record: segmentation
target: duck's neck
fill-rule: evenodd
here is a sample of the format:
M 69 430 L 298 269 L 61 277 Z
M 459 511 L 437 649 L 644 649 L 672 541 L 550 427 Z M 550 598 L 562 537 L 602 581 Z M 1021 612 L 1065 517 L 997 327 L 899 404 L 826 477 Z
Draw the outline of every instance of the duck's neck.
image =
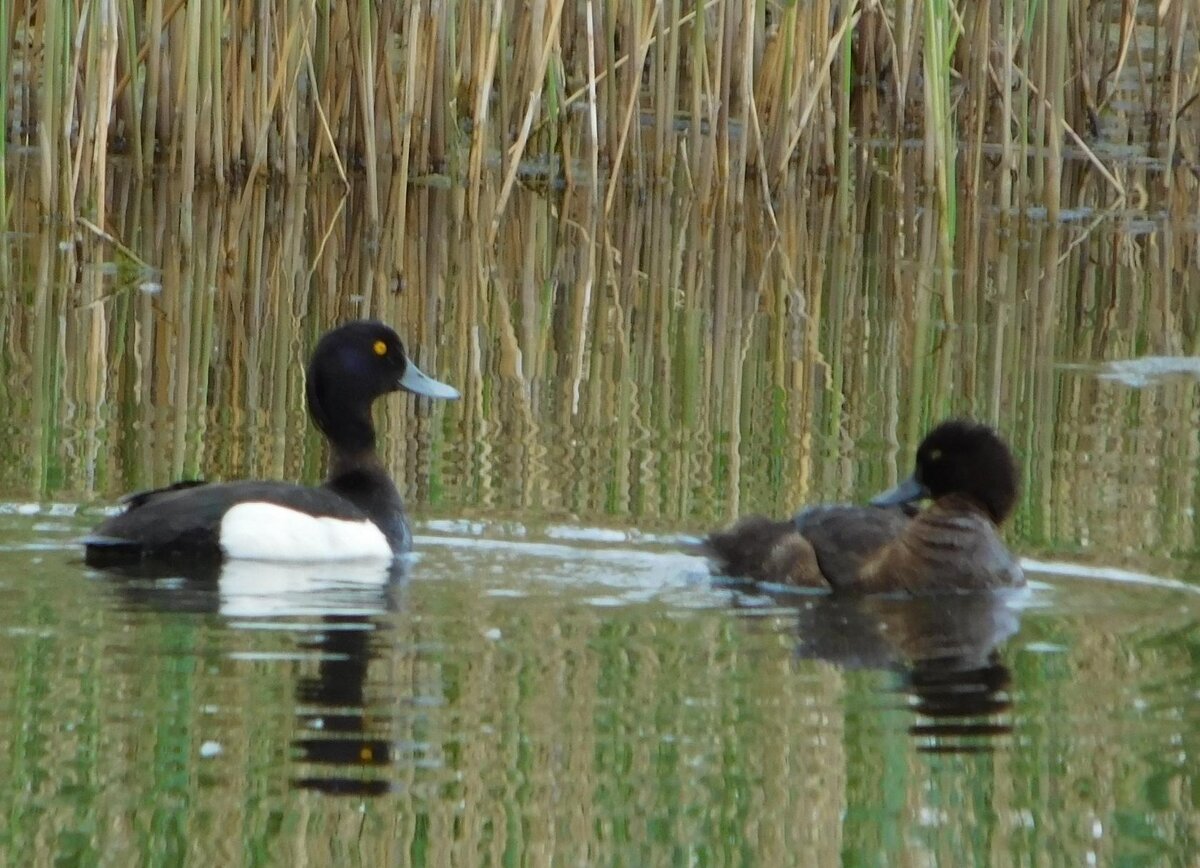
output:
M 372 416 L 371 403 L 330 389 L 320 387 L 317 375 L 311 373 L 307 391 L 309 413 L 314 423 L 327 439 L 334 456 L 356 456 L 375 452 L 375 430 Z
M 372 416 L 371 399 L 356 391 L 353 384 L 340 389 L 328 382 L 328 377 L 322 377 L 319 367 L 315 361 L 310 367 L 306 384 L 306 394 L 309 413 L 313 422 L 328 440 L 336 463 L 339 456 L 351 457 L 375 452 L 375 430 Z
M 325 486 L 362 510 L 383 532 L 394 552 L 400 553 L 411 549 L 411 531 L 403 512 L 403 503 L 398 490 L 373 447 L 356 452 L 351 452 L 334 445 L 331 452 L 329 473 Z
M 339 478 L 354 474 L 382 472 L 386 476 L 386 471 L 376 451 L 373 442 L 365 448 L 354 450 L 348 450 L 337 445 L 331 444 L 327 482 L 332 484 Z
M 375 431 L 369 409 L 356 413 L 348 412 L 338 417 L 334 426 L 321 426 L 329 441 L 334 457 L 342 455 L 352 457 L 367 454 L 373 455 L 375 451 Z

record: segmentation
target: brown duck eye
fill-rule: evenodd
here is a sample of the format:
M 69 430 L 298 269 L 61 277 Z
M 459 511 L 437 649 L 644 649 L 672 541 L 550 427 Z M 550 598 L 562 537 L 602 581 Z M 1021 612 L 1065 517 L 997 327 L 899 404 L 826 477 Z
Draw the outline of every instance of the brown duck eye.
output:
M 934 462 L 938 461 L 942 458 L 943 454 L 942 450 L 938 449 L 934 449 L 928 454 L 928 459 L 930 462 Z

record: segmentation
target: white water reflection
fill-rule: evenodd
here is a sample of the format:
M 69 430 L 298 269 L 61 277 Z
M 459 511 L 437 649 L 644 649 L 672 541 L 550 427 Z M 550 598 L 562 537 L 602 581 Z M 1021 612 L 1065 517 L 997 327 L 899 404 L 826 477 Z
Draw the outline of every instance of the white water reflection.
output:
M 1063 364 L 1062 369 L 1094 373 L 1100 379 L 1111 381 L 1136 389 L 1140 389 L 1178 379 L 1189 379 L 1200 380 L 1200 356 L 1147 356 L 1137 358 L 1109 360 L 1095 364 Z
M 234 618 L 270 618 L 311 615 L 366 616 L 383 613 L 386 609 L 385 589 L 395 576 L 391 561 L 369 561 L 358 563 L 316 564 L 273 563 L 249 561 L 229 561 L 219 572 L 219 612 L 224 616 Z

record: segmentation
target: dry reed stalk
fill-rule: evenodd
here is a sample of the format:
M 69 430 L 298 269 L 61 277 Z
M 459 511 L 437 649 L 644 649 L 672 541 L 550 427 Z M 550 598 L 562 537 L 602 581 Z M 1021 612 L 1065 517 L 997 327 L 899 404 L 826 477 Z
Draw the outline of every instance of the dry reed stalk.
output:
M 141 173 L 142 158 L 140 137 L 137 132 L 139 125 L 139 117 L 132 93 L 127 90 L 119 95 L 114 89 L 111 99 L 111 110 L 113 117 L 111 128 L 113 136 L 124 140 L 135 173 Z M 115 0 L 117 7 L 115 11 L 117 52 L 115 74 L 118 80 L 136 64 L 136 14 L 132 0 Z
M 306 44 L 306 50 L 310 91 L 317 106 L 324 105 L 329 99 L 328 81 L 331 77 L 328 73 L 333 47 L 332 38 L 333 22 L 332 15 L 334 11 L 330 4 L 318 3 L 311 9 L 312 23 L 312 37 Z M 314 133 L 313 140 L 310 145 L 315 161 L 320 150 L 319 143 L 322 137 Z M 325 124 L 328 128 L 328 117 Z M 417 3 L 412 7 L 417 9 Z
M 295 50 L 296 43 L 304 41 L 307 36 L 294 28 L 288 31 L 284 44 L 275 57 L 275 71 L 271 79 L 271 89 L 264 102 L 259 102 L 256 107 L 260 116 L 269 117 L 278 103 L 281 92 L 285 86 L 294 90 L 299 72 L 301 56 Z M 252 161 L 249 165 L 241 197 L 244 211 L 246 201 L 256 187 L 255 180 L 267 164 L 270 127 L 265 123 L 258 126 Z M 372 197 L 369 189 L 368 202 L 372 207 L 371 212 L 374 225 L 378 225 L 378 207 L 377 196 Z M 259 80 L 266 81 L 268 76 L 262 75 Z
M 203 5 L 198 3 L 189 3 L 185 17 L 186 26 L 181 108 L 182 114 L 182 138 L 179 156 L 181 161 L 180 170 L 183 182 L 181 193 L 184 204 L 192 203 L 196 180 L 200 74 L 199 66 Z M 191 232 L 185 232 L 185 238 L 190 237 Z
M 342 74 L 323 74 L 317 88 L 328 119 L 333 138 L 342 155 L 348 163 L 354 153 L 353 143 L 348 138 L 347 131 L 353 128 L 352 105 L 353 76 L 346 74 L 345 64 L 339 64 L 343 69 Z M 334 46 L 345 46 L 350 40 L 349 12 L 345 3 L 333 6 L 327 21 L 327 33 L 321 38 L 328 46 L 324 65 L 326 69 L 338 65 L 334 63 L 335 56 L 340 57 L 334 50 Z
M 768 175 L 780 161 L 780 156 L 786 137 L 785 131 L 787 124 L 779 116 L 785 111 L 786 95 L 790 93 L 798 69 L 803 69 L 803 59 L 798 56 L 801 50 L 796 3 L 782 9 L 776 31 L 766 39 L 755 87 L 755 100 L 766 123 L 766 140 L 761 146 L 763 152 L 758 156 L 760 173 Z
M 829 71 L 846 35 L 857 23 L 859 19 L 856 1 L 852 5 L 855 11 L 845 16 L 838 29 L 827 42 L 825 55 L 820 65 L 817 80 L 809 84 L 806 92 L 800 85 L 794 89 L 789 100 L 789 114 L 799 108 L 790 139 L 779 155 L 775 168 L 776 185 L 786 173 L 787 162 L 792 158 L 808 125 L 811 114 L 828 80 Z
M 315 172 L 318 166 L 321 150 L 320 146 L 322 142 L 328 145 L 330 156 L 333 159 L 338 176 L 344 187 L 349 188 L 350 184 L 343 161 L 338 151 L 337 145 L 320 97 L 319 93 L 314 96 L 314 107 L 320 126 L 319 136 L 316 140 L 313 150 L 313 161 L 309 172 Z M 311 51 L 306 49 L 304 59 L 310 80 L 316 80 L 315 68 Z M 407 177 L 407 160 L 403 160 L 401 166 L 406 181 Z
M 982 183 L 985 139 L 988 125 L 991 81 L 988 76 L 991 32 L 991 5 L 981 4 L 967 10 L 969 25 L 964 27 L 966 46 L 961 52 L 966 55 L 963 79 L 966 85 L 965 104 L 965 123 L 970 129 L 970 135 L 963 135 L 965 153 L 961 189 L 964 202 L 975 202 Z M 973 231 L 980 224 L 967 220 L 963 229 L 969 233 L 965 246 L 967 262 L 977 263 L 979 235 Z M 965 279 L 973 279 L 978 269 L 971 269 L 971 274 L 964 274 Z
M 300 103 L 298 81 L 304 68 L 303 57 L 315 28 L 315 22 L 301 5 L 306 0 L 291 0 L 286 5 L 282 23 L 285 29 L 285 37 L 280 53 L 276 74 L 284 79 L 279 84 L 280 95 L 273 108 L 272 116 L 276 129 L 275 139 L 279 151 L 274 162 L 285 178 L 291 181 L 297 180 L 300 164 L 299 152 L 301 137 L 298 127 L 304 109 Z M 310 134 L 302 138 L 307 142 L 312 138 Z M 311 133 L 312 124 L 308 124 L 307 129 Z
M 932 0 L 924 9 L 925 32 L 923 77 L 926 106 L 925 123 L 925 162 L 926 182 L 937 191 L 937 207 L 940 292 L 945 318 L 953 318 L 953 256 L 956 226 L 955 211 L 957 204 L 956 182 L 957 134 L 950 98 L 952 62 L 957 35 L 957 24 L 953 18 L 952 0 Z
M 162 0 L 150 0 L 150 8 L 146 22 L 146 33 L 137 54 L 128 65 L 117 85 L 114 94 L 114 98 L 122 96 L 133 82 L 137 65 L 146 62 L 156 54 L 154 48 L 162 37 L 162 30 L 186 4 L 186 0 L 174 0 L 164 16 Z M 133 25 L 136 21 L 132 5 L 127 10 L 126 21 Z M 130 26 L 128 31 L 130 35 L 130 43 L 126 48 L 132 51 L 132 38 L 136 33 L 136 27 Z
M 435 20 L 425 44 L 425 65 L 419 77 L 423 87 L 419 120 L 421 135 L 416 152 L 418 162 L 416 168 L 423 172 L 443 171 L 450 154 L 449 129 L 453 126 L 447 116 L 445 100 L 449 98 L 448 79 L 453 73 L 449 56 L 451 49 L 450 39 L 454 26 L 454 15 L 448 4 L 440 4 L 441 13 Z
M 131 63 L 126 75 L 131 78 L 144 53 L 146 65 L 144 82 L 140 88 L 140 116 L 135 127 L 129 133 L 138 139 L 142 160 L 142 172 L 147 172 L 155 161 L 159 145 L 157 133 L 160 93 L 162 86 L 162 66 L 161 35 L 167 20 L 164 13 L 163 0 L 149 0 L 146 21 L 148 35 L 135 63 Z
M 698 82 L 694 103 L 701 110 L 691 118 L 697 126 L 697 147 L 692 157 L 696 161 L 699 192 L 703 195 L 711 193 L 717 185 L 720 159 L 718 137 L 722 131 L 724 112 L 728 110 L 728 103 L 722 101 L 722 84 L 725 5 L 721 4 L 715 7 L 707 18 L 715 19 L 706 21 L 706 32 L 709 38 L 703 43 L 695 46 L 697 59 L 703 58 L 703 83 Z M 708 130 L 707 135 L 699 136 L 699 124 L 707 124 Z
M 381 138 L 385 147 L 380 148 L 380 156 L 383 162 L 381 169 L 389 174 L 394 171 L 395 161 L 401 140 L 401 119 L 399 114 L 398 97 L 399 88 L 394 71 L 395 62 L 393 49 L 389 42 L 389 35 L 396 31 L 401 9 L 393 4 L 380 4 L 376 28 L 378 44 L 377 55 L 373 74 L 379 81 L 377 97 L 386 111 L 382 132 L 377 132 L 377 137 Z
M 404 53 L 405 69 L 402 100 L 398 110 L 401 119 L 398 152 L 398 171 L 402 174 L 403 183 L 407 183 L 413 140 L 413 127 L 416 114 L 416 86 L 418 79 L 418 52 L 412 49 L 413 43 L 419 43 L 423 34 L 420 4 L 415 3 L 410 6 L 407 28 L 408 43 Z M 400 215 L 401 225 L 403 225 L 405 204 L 401 203 Z M 331 137 L 330 143 L 331 147 L 336 147 Z
M 1172 184 L 1178 139 L 1177 131 L 1181 100 L 1181 77 L 1183 73 L 1183 56 L 1189 8 L 1184 2 L 1171 5 L 1164 23 L 1173 35 L 1172 45 L 1168 46 L 1169 56 L 1169 84 L 1170 92 L 1169 109 L 1171 121 L 1167 129 L 1167 141 L 1164 156 L 1164 164 L 1169 168 L 1163 174 L 1163 185 L 1169 190 Z
M 619 127 L 620 131 L 616 150 L 612 158 L 608 181 L 609 186 L 605 201 L 605 214 L 610 213 L 614 195 L 621 178 L 622 164 L 626 146 L 634 130 L 632 129 L 640 86 L 640 76 L 638 72 L 643 68 L 660 6 L 653 4 L 644 20 L 635 22 L 637 29 L 635 34 L 633 72 L 629 77 L 629 92 L 626 98 L 624 113 Z
M 666 14 L 657 17 L 654 39 L 657 47 L 653 59 L 653 90 L 657 116 L 653 138 L 653 173 L 656 179 L 663 179 L 670 174 L 670 164 L 674 151 L 674 124 L 680 62 L 680 43 L 677 27 L 670 27 L 667 22 L 680 20 L 680 0 L 670 0 Z
M 1059 117 L 1058 122 L 1062 129 L 1082 153 L 1088 161 L 1109 184 L 1116 192 L 1121 202 L 1125 201 L 1126 195 L 1125 186 L 1114 173 L 1087 144 L 1077 132 L 1063 119 Z M 1042 96 L 1038 88 L 1028 78 L 1020 67 L 1014 65 L 1012 69 L 1016 76 L 1038 101 L 1045 111 L 1052 111 L 1050 101 Z
M 590 178 L 590 188 L 593 202 L 599 199 L 599 127 L 597 115 L 597 101 L 596 86 L 597 74 L 594 23 L 594 9 L 593 0 L 586 0 L 587 79 L 588 104 L 587 108 Z M 569 97 L 566 104 L 570 103 Z
M 840 120 L 835 129 L 837 159 L 835 164 L 837 168 L 838 223 L 842 230 L 848 233 L 850 229 L 851 206 L 853 197 L 852 180 L 853 161 L 851 150 L 851 101 L 853 61 L 853 47 L 850 36 L 847 32 L 840 47 L 841 65 L 837 92 L 838 100 L 838 110 L 832 114 Z
M 914 22 L 914 15 L 919 15 L 922 7 L 914 3 L 900 2 L 895 5 L 895 16 L 893 50 L 894 60 L 897 71 L 895 75 L 896 90 L 894 135 L 901 136 L 905 127 L 909 96 L 909 88 L 913 80 L 918 61 L 918 27 Z
M 740 205 L 745 201 L 745 191 L 746 167 L 752 164 L 751 154 L 760 154 L 762 137 L 759 127 L 753 89 L 755 60 L 759 53 L 755 51 L 756 24 L 755 5 L 752 0 L 743 0 L 740 12 L 739 27 L 732 45 L 731 59 L 741 58 L 731 64 L 731 72 L 737 95 L 739 133 L 734 141 L 735 145 L 731 169 L 734 180 L 733 200 Z
M 1066 98 L 1066 61 L 1069 51 L 1069 39 L 1066 3 L 1046 5 L 1049 21 L 1045 36 L 1048 46 L 1047 76 L 1043 93 L 1048 93 L 1050 128 L 1048 132 L 1047 187 L 1042 198 L 1046 205 L 1049 220 L 1058 221 L 1061 204 L 1062 182 L 1062 140 L 1058 130 L 1067 120 L 1063 111 Z
M 502 183 L 495 211 L 492 217 L 489 239 L 494 240 L 499 227 L 499 223 L 516 177 L 534 119 L 541 103 L 543 86 L 546 78 L 551 55 L 551 48 L 558 35 L 559 24 L 565 0 L 552 0 L 552 7 L 549 13 L 548 22 L 532 34 L 535 52 L 530 59 L 530 78 L 532 82 L 525 113 L 521 123 L 516 142 L 507 151 L 506 156 L 509 164 Z M 547 21 L 544 6 L 545 0 L 536 0 L 534 22 Z
M 0 5 L 0 168 L 4 168 L 0 173 L 0 229 L 7 230 L 9 225 L 10 202 L 8 197 L 7 174 L 7 144 L 11 127 L 9 107 L 10 94 L 8 72 L 10 68 L 16 18 L 11 3 Z M 0 268 L 7 272 L 8 260 L 8 250 L 3 248 L 0 252 Z M 3 273 L 0 278 L 6 278 L 8 273 Z
M 198 142 L 198 158 L 205 174 L 211 176 L 218 185 L 224 186 L 226 179 L 226 143 L 223 93 L 224 69 L 222 53 L 222 16 L 215 4 L 208 6 L 201 33 L 202 50 L 200 72 L 201 78 L 200 87 L 201 113 L 198 126 L 205 132 Z
M 356 26 L 357 44 L 356 65 L 355 69 L 363 140 L 363 155 L 367 178 L 368 208 L 373 227 L 378 227 L 380 218 L 379 181 L 379 158 L 375 117 L 376 112 L 375 69 L 375 20 L 372 3 L 368 0 L 360 0 L 353 20 Z
M 504 6 L 503 0 L 494 0 L 490 17 L 480 20 L 480 24 L 486 23 L 479 36 L 475 61 L 480 69 L 475 97 L 467 184 L 471 191 L 468 213 L 473 219 L 479 219 L 478 201 L 484 155 L 487 148 L 488 112 L 489 95 L 494 78 L 500 47 L 501 23 Z
M 66 99 L 66 72 L 69 64 L 67 24 L 62 3 L 38 4 L 34 29 L 41 37 L 41 54 L 44 64 L 40 91 L 38 133 L 42 162 L 42 201 L 51 211 L 66 210 L 63 206 L 69 201 L 66 196 L 69 185 L 56 182 L 64 157 L 67 152 L 69 132 L 67 114 L 64 110 Z

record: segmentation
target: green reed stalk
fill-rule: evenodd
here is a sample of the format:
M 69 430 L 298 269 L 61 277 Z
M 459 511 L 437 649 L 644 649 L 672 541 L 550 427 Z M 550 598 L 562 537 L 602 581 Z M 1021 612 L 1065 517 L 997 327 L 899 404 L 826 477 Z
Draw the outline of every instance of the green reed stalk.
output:
M 502 214 L 513 186 L 535 117 L 541 105 L 543 87 L 547 78 L 551 45 L 558 32 L 558 26 L 564 4 L 562 0 L 553 0 L 553 5 L 549 12 L 548 23 L 531 34 L 535 52 L 529 60 L 532 87 L 517 139 L 505 156 L 509 163 L 492 219 L 490 239 L 494 240 Z M 534 18 L 535 23 L 547 18 L 543 0 L 535 4 L 539 9 Z
M 113 94 L 114 110 L 117 114 L 118 123 L 123 130 L 128 145 L 134 172 L 140 177 L 143 171 L 144 158 L 140 133 L 141 122 L 138 103 L 139 89 L 128 86 L 138 65 L 137 41 L 139 32 L 137 9 L 133 0 L 118 0 L 118 70 L 121 74 Z
M 926 107 L 926 164 L 930 182 L 937 189 L 942 299 L 946 317 L 952 316 L 953 302 L 953 254 L 955 237 L 957 200 L 956 183 L 957 135 L 950 103 L 952 60 L 958 30 L 953 17 L 952 0 L 927 0 L 924 9 L 925 21 L 924 76 Z
M 377 73 L 381 79 L 382 100 L 386 121 L 384 140 L 387 146 L 381 148 L 380 154 L 384 162 L 384 170 L 395 171 L 395 162 L 401 138 L 401 118 L 399 112 L 399 84 L 396 79 L 393 60 L 387 42 L 387 35 L 398 29 L 397 21 L 403 10 L 392 4 L 380 4 L 377 32 L 385 35 L 379 47 L 381 51 L 381 60 L 376 67 Z M 299 90 L 294 88 L 294 92 L 299 96 Z M 438 74 L 434 70 L 431 74 Z
M 964 137 L 963 199 L 974 201 L 980 194 L 980 186 L 983 182 L 984 150 L 990 103 L 986 96 L 990 90 L 989 73 L 991 4 L 979 4 L 967 10 L 967 35 L 972 42 L 961 52 L 964 57 L 964 76 L 967 94 L 964 100 L 963 126 L 971 130 L 971 134 Z M 968 330 L 963 339 L 969 344 L 978 337 L 978 306 L 982 295 L 986 271 L 981 260 L 981 223 L 967 215 L 962 221 L 960 298 L 964 300 L 962 318 Z M 973 345 L 968 351 L 972 358 L 976 356 Z
M 895 77 L 896 86 L 895 113 L 895 132 L 898 137 L 903 135 L 904 115 L 908 100 L 908 87 L 912 79 L 912 70 L 916 64 L 917 52 L 915 28 L 913 21 L 914 11 L 918 8 L 911 2 L 897 2 L 895 6 L 895 20 L 894 27 L 895 35 L 894 60 L 897 70 Z
M 838 180 L 838 224 L 841 231 L 848 233 L 853 195 L 852 178 L 851 170 L 853 165 L 850 134 L 852 121 L 850 99 L 852 90 L 853 58 L 853 43 L 851 35 L 848 31 L 842 39 L 840 54 L 841 59 L 839 80 L 837 116 L 839 120 L 836 129 Z
M 493 84 L 500 47 L 501 18 L 504 7 L 503 0 L 494 0 L 490 16 L 484 17 L 481 8 L 478 22 L 481 27 L 476 43 L 477 51 L 474 61 L 474 68 L 478 70 L 475 79 L 475 103 L 473 115 L 472 136 L 467 183 L 470 189 L 469 213 L 477 218 L 483 162 L 488 143 L 486 139 L 489 114 L 489 95 Z
M 11 70 L 11 49 L 13 34 L 13 10 L 11 2 L 0 3 L 0 231 L 7 230 L 9 219 L 9 206 L 7 186 L 7 143 L 9 135 L 9 85 Z M 0 258 L 6 277 L 8 245 L 0 245 Z
M 78 161 L 86 170 L 85 176 L 91 210 L 98 222 L 102 222 L 107 199 L 106 190 L 109 134 L 114 103 L 113 96 L 116 84 L 116 66 L 118 51 L 117 22 L 117 9 L 113 0 L 105 0 L 91 7 L 91 16 L 87 23 L 88 42 L 86 67 L 84 71 L 84 100 L 80 113 L 81 127 L 78 145 Z
M 1050 221 L 1057 221 L 1059 216 L 1062 176 L 1062 127 L 1065 122 L 1066 78 L 1066 63 L 1069 47 L 1067 3 L 1046 3 L 1048 26 L 1045 33 L 1047 49 L 1046 81 L 1041 95 L 1048 103 L 1049 127 L 1046 131 L 1047 159 L 1047 178 L 1043 197 Z
M 226 178 L 226 164 L 228 153 L 225 130 L 225 94 L 224 90 L 225 72 L 222 47 L 222 10 L 218 4 L 209 4 L 206 8 L 207 14 L 203 33 L 205 62 L 203 66 L 204 79 L 203 92 L 205 111 L 206 142 L 204 155 L 206 168 L 210 170 L 217 184 L 224 185 Z
M 762 65 L 764 72 L 760 79 L 764 87 L 760 92 L 758 101 L 765 114 L 776 119 L 782 113 L 787 113 L 787 100 L 796 87 L 796 80 L 802 68 L 802 59 L 798 55 L 798 49 L 800 27 L 797 19 L 796 4 L 791 4 L 782 10 L 778 29 L 773 38 L 768 40 Z M 762 172 L 775 174 L 775 168 L 787 162 L 783 152 L 788 136 L 787 124 L 774 120 L 768 127 L 766 133 L 767 139 L 762 164 Z
M 1012 184 L 1017 165 L 1014 141 L 1016 121 L 1012 96 L 1015 83 L 1012 60 L 1016 49 L 1014 27 L 1014 0 L 1005 0 L 1003 5 L 1004 61 L 1000 69 L 1000 116 L 994 125 L 1001 137 L 1001 163 L 999 169 L 997 203 L 1001 221 L 1008 221 L 1012 202 Z
M 629 91 L 625 104 L 624 113 L 620 123 L 620 133 L 616 151 L 612 158 L 608 191 L 605 202 L 605 212 L 610 213 L 615 193 L 620 183 L 624 155 L 631 137 L 637 138 L 634 122 L 640 88 L 640 71 L 644 65 L 646 56 L 649 49 L 659 9 L 658 5 L 651 5 L 647 20 L 643 21 L 645 7 L 638 3 L 634 6 L 639 14 L 635 15 L 635 44 L 633 48 L 634 61 L 629 77 Z
M 1174 35 L 1169 66 L 1170 72 L 1170 104 L 1166 146 L 1164 156 L 1165 165 L 1174 167 L 1178 143 L 1177 127 L 1180 115 L 1181 93 L 1181 80 L 1185 74 L 1184 65 L 1184 48 L 1186 41 L 1186 13 L 1184 4 L 1174 4 L 1168 12 L 1168 28 Z M 1164 183 L 1169 189 L 1172 185 L 1174 172 L 1169 170 L 1163 174 Z
M 416 108 L 416 87 L 418 78 L 419 56 L 413 44 L 419 42 L 423 32 L 421 28 L 422 18 L 418 4 L 411 4 L 406 30 L 408 38 L 403 57 L 404 78 L 400 104 L 398 110 L 401 120 L 399 143 L 392 146 L 398 148 L 398 170 L 402 175 L 406 185 L 407 181 L 413 141 L 413 127 Z M 403 212 L 406 206 L 401 202 L 401 223 L 403 226 Z
M 376 99 L 375 17 L 371 0 L 360 0 L 357 9 L 356 21 L 358 38 L 357 43 L 358 53 L 356 65 L 358 75 L 360 120 L 364 140 L 362 144 L 367 180 L 368 212 L 374 226 L 378 227 L 381 211 L 380 206 L 378 164 L 378 142 L 375 119 Z
M 1035 13 L 1037 28 L 1025 39 L 1030 48 L 1028 70 L 1025 77 L 1032 99 L 1039 95 L 1038 82 L 1044 83 L 1047 79 L 1047 48 L 1050 41 L 1043 36 L 1049 28 L 1048 16 L 1053 14 L 1042 4 L 1036 11 L 1029 9 L 1027 25 L 1032 25 Z M 1047 130 L 1051 123 L 1048 113 L 1050 108 L 1046 101 L 1037 98 L 1032 118 L 1031 134 L 1027 135 L 1027 147 L 1040 148 L 1046 142 Z M 1031 183 L 1038 193 L 1044 193 L 1046 189 L 1046 160 L 1037 159 L 1032 161 L 1032 172 Z
M 803 85 L 795 91 L 791 104 L 798 112 L 787 147 L 780 156 L 776 169 L 777 178 L 781 180 L 786 172 L 788 162 L 796 152 L 802 137 L 808 130 L 810 119 L 818 101 L 824 92 L 832 66 L 841 50 L 842 41 L 858 22 L 860 15 L 856 4 L 851 4 L 852 14 L 845 15 L 838 29 L 829 38 L 822 38 L 824 53 L 814 77 L 803 77 L 797 80 Z
M 199 109 L 199 68 L 201 25 L 204 5 L 199 3 L 188 3 L 185 21 L 186 28 L 184 56 L 183 115 L 181 161 L 182 199 L 186 206 L 190 206 L 195 187 L 197 150 L 196 144 Z M 190 238 L 190 231 L 184 234 Z
M 67 77 L 70 66 L 70 23 L 67 19 L 63 3 L 48 3 L 41 6 L 38 13 L 44 63 L 39 112 L 39 141 L 41 152 L 43 202 L 66 213 L 73 196 L 73 183 L 62 183 L 62 168 L 67 146 L 67 113 L 65 109 L 68 89 Z
M 678 100 L 679 75 L 681 63 L 681 41 L 678 27 L 668 27 L 670 21 L 679 21 L 682 12 L 680 0 L 669 0 L 669 19 L 660 16 L 656 22 L 656 38 L 658 49 L 655 54 L 656 61 L 655 68 L 656 100 L 658 112 L 658 119 L 654 133 L 654 171 L 658 178 L 670 177 L 673 162 L 675 135 L 673 129 L 675 110 Z

